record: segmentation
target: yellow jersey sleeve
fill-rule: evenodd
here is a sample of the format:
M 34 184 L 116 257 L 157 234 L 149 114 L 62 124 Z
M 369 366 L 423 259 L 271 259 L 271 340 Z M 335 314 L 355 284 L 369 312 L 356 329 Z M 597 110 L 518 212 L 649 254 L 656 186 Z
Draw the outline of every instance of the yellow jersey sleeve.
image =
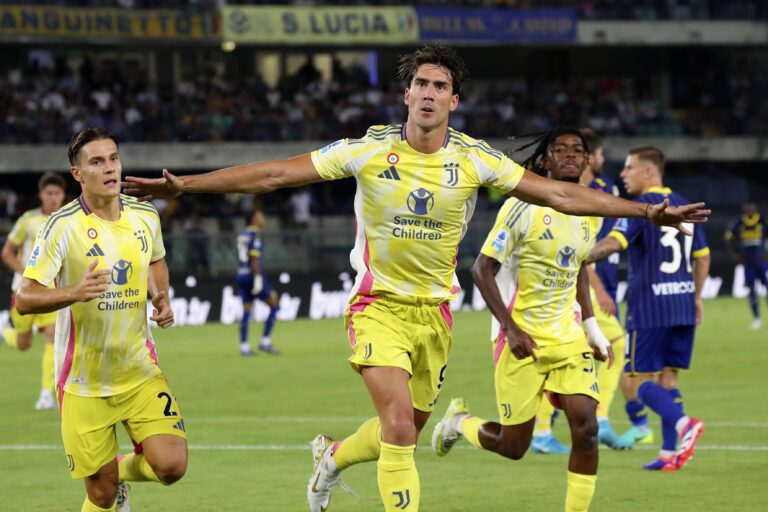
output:
M 17 246 L 21 246 L 26 239 L 27 225 L 29 221 L 29 215 L 26 213 L 15 222 L 10 233 L 9 232 L 8 238 L 13 244 Z
M 516 198 L 510 198 L 503 205 L 498 214 L 494 225 L 487 237 L 481 249 L 481 253 L 501 263 L 508 261 L 516 245 L 527 231 L 530 220 L 528 213 L 530 205 Z
M 48 287 L 52 286 L 62 266 L 62 255 L 59 242 L 62 235 L 62 229 L 57 229 L 55 224 L 53 228 L 45 237 L 41 231 L 35 240 L 35 244 L 26 265 L 23 276 L 36 281 L 44 286 Z

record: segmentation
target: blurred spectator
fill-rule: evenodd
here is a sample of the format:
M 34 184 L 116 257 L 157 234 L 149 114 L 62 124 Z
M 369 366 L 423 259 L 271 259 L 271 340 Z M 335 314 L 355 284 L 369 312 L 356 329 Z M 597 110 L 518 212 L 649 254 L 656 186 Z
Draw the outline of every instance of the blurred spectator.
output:
M 210 275 L 210 267 L 208 251 L 208 236 L 202 227 L 200 217 L 195 211 L 186 220 L 184 224 L 184 230 L 188 244 L 187 255 L 187 270 L 188 274 L 198 277 L 206 276 Z

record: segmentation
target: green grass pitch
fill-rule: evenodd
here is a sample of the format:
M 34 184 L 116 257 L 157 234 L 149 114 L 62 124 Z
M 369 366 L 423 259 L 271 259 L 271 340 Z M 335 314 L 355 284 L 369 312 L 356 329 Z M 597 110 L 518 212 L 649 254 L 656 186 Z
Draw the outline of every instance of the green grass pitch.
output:
M 308 443 L 320 431 L 339 438 L 349 434 L 374 411 L 359 377 L 347 365 L 348 344 L 341 320 L 303 321 L 278 324 L 273 338 L 284 355 L 242 358 L 238 355 L 237 326 L 208 325 L 155 331 L 161 364 L 180 403 L 190 439 L 190 464 L 186 477 L 168 489 L 156 484 L 132 484 L 131 501 L 133 511 L 305 511 L 305 487 L 312 467 Z M 698 334 L 692 370 L 680 379 L 687 412 L 705 419 L 708 425 L 694 459 L 680 473 L 646 473 L 639 467 L 653 458 L 657 447 L 621 452 L 602 450 L 593 511 L 698 511 L 763 510 L 768 499 L 764 478 L 768 473 L 768 411 L 765 394 L 768 389 L 768 330 L 750 331 L 746 300 L 721 299 L 706 302 L 705 321 Z M 464 441 L 447 458 L 439 459 L 428 449 L 431 430 L 452 396 L 465 396 L 475 414 L 492 419 L 495 414 L 488 313 L 456 314 L 454 348 L 441 401 L 421 437 L 416 457 L 422 485 L 421 511 L 550 511 L 563 510 L 567 457 L 528 454 L 518 462 L 470 448 Z M 18 353 L 0 345 L 0 511 L 79 511 L 84 495 L 83 482 L 70 480 L 61 443 L 57 412 L 32 410 L 38 392 L 41 340 L 37 339 L 30 353 Z M 380 511 L 374 462 L 350 468 L 343 477 L 358 494 L 359 500 L 338 490 L 333 496 L 331 511 Z M 616 430 L 627 428 L 621 398 L 616 398 L 612 412 Z M 561 419 L 555 429 L 559 439 L 567 440 L 567 428 Z M 260 337 L 260 325 L 252 327 L 251 339 Z M 119 426 L 121 445 L 129 442 Z M 660 440 L 657 417 L 651 419 Z

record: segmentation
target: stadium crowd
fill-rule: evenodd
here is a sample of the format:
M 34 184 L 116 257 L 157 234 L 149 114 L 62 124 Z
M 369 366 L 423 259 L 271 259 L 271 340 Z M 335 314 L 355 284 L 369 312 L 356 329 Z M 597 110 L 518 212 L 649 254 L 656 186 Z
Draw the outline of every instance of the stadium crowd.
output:
M 321 80 L 318 72 L 309 64 L 271 89 L 256 75 L 238 79 L 213 72 L 186 76 L 173 87 L 161 87 L 149 81 L 144 71 L 128 64 L 120 66 L 85 58 L 77 71 L 72 69 L 63 61 L 49 57 L 34 59 L 24 68 L 7 69 L 0 74 L 0 143 L 66 143 L 67 135 L 87 126 L 104 127 L 124 141 L 262 141 L 331 140 L 341 137 L 359 137 L 369 125 L 401 122 L 403 114 L 402 92 L 398 82 L 386 82 L 371 87 L 366 71 L 335 66 L 332 81 Z M 485 139 L 541 131 L 558 124 L 588 126 L 605 135 L 679 136 L 750 135 L 766 133 L 768 102 L 763 94 L 767 80 L 759 64 L 748 59 L 730 59 L 697 68 L 695 62 L 689 62 L 690 72 L 671 74 L 670 102 L 662 100 L 648 77 L 603 77 L 559 79 L 523 78 L 495 82 L 478 79 L 469 83 L 451 123 L 457 129 Z M 728 80 L 716 80 L 715 76 L 727 76 Z
M 503 8 L 519 9 L 574 8 L 579 19 L 592 20 L 603 20 L 622 19 L 641 20 L 672 19 L 676 20 L 743 19 L 768 18 L 768 4 L 759 0 L 580 0 L 575 1 L 563 0 L 53 0 L 10 0 L 3 3 L 30 5 L 62 6 L 102 8 L 151 9 L 184 9 L 194 13 L 214 12 L 224 5 L 260 4 L 308 6 L 343 5 L 410 5 L 422 7 Z

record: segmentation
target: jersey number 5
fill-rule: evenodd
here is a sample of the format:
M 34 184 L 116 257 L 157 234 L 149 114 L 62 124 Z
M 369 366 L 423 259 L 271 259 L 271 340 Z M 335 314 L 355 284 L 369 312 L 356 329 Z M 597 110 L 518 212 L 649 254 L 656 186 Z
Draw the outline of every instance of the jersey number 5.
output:
M 691 253 L 693 241 L 693 237 L 684 235 L 677 230 L 677 228 L 670 226 L 661 226 L 662 235 L 660 242 L 663 246 L 672 249 L 671 260 L 662 262 L 660 266 L 660 271 L 667 274 L 673 274 L 677 272 L 681 265 L 683 256 L 689 273 L 692 269 L 691 262 Z M 682 223 L 682 227 L 693 233 L 693 223 Z M 684 256 L 678 236 L 683 236 Z

